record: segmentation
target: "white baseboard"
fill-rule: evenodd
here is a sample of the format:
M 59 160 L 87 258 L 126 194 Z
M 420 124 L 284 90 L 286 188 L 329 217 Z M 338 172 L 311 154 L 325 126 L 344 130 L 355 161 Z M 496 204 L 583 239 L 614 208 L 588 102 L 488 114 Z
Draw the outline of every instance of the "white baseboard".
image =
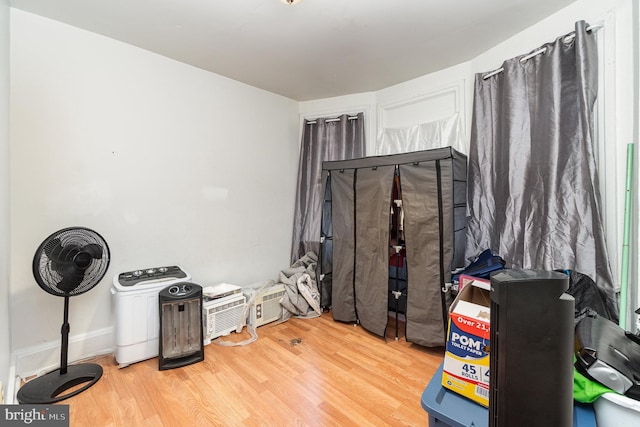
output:
M 13 366 L 15 377 L 26 378 L 30 376 L 43 374 L 56 369 L 60 367 L 61 341 L 55 341 L 41 344 L 21 350 L 15 352 L 13 358 L 15 362 Z M 68 362 L 70 364 L 77 361 L 106 354 L 112 353 L 115 347 L 114 342 L 114 327 L 105 328 L 69 337 Z

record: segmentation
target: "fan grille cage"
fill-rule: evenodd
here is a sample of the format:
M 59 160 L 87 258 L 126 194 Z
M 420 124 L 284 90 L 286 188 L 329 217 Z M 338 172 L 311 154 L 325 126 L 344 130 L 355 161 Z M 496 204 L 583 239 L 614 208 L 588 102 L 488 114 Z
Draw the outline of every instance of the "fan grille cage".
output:
M 110 260 L 110 255 L 108 245 L 101 235 L 90 229 L 82 227 L 71 227 L 52 234 L 42 243 L 36 252 L 33 263 L 33 271 L 35 279 L 41 288 L 51 294 L 58 296 L 70 296 L 82 294 L 96 286 L 106 273 Z M 74 263 L 74 257 L 81 253 L 81 249 L 90 245 L 95 251 L 99 246 L 101 253 L 101 258 L 92 258 L 82 275 L 74 277 L 80 282 L 71 290 L 60 289 L 59 285 L 64 276 L 58 272 L 54 266 L 62 262 L 67 263 Z

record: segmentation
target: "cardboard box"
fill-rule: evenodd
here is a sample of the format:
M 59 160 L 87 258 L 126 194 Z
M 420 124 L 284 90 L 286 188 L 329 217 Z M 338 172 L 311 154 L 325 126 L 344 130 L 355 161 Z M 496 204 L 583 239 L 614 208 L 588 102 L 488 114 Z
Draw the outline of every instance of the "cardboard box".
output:
M 480 287 L 484 289 L 490 289 L 490 280 L 483 279 L 461 274 L 458 280 L 458 293 L 460 293 L 466 285 L 471 283 L 476 283 Z
M 471 278 L 467 276 L 465 283 L 452 304 L 449 313 L 448 329 L 442 379 L 443 386 L 484 406 L 488 407 L 489 390 L 489 356 L 490 334 L 490 282 L 482 279 Z

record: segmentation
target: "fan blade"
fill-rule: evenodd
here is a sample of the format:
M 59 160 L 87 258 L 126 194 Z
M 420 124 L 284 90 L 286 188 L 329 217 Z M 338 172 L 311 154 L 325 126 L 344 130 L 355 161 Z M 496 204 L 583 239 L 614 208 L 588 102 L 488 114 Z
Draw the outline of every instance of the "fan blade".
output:
M 50 260 L 55 263 L 63 263 L 72 262 L 74 258 L 79 252 L 79 247 L 74 244 L 69 244 L 65 246 L 62 245 L 60 240 L 56 238 L 52 241 L 53 245 L 47 245 L 44 249 L 45 253 Z
M 56 238 L 52 240 L 49 243 L 44 246 L 44 251 L 46 255 L 49 259 L 59 259 L 59 255 L 60 253 L 63 249 L 60 239 Z
M 80 268 L 72 261 L 66 262 L 52 262 L 51 266 L 53 270 L 54 270 L 64 278 L 67 277 L 79 276 L 81 279 L 84 275 L 85 270 Z
M 58 282 L 57 287 L 61 290 L 66 293 L 70 293 L 78 287 L 81 283 L 84 278 L 84 274 L 78 275 L 80 276 L 74 275 L 63 275 L 63 279 Z
M 86 252 L 90 254 L 93 259 L 101 259 L 103 255 L 103 250 L 101 245 L 97 244 L 89 244 L 80 249 L 81 252 Z

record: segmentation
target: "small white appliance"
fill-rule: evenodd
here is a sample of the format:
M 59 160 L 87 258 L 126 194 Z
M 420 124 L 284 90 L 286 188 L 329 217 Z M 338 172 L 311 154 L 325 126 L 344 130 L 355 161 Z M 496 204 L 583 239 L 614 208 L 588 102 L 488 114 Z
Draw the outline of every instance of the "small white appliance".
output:
M 257 291 L 252 289 L 257 295 L 245 290 L 245 294 L 249 302 L 249 309 L 247 323 L 255 328 L 262 326 L 282 318 L 283 310 L 280 301 L 285 293 L 285 288 L 282 284 L 277 284 Z
M 111 291 L 113 297 L 115 316 L 116 342 L 115 359 L 121 369 L 133 363 L 158 356 L 160 324 L 159 319 L 159 292 L 168 286 L 190 280 L 191 276 L 178 266 L 165 266 L 136 270 L 122 273 L 114 276 Z
M 204 287 L 203 292 L 205 301 L 203 307 L 204 341 L 204 345 L 210 344 L 213 339 L 226 335 L 234 331 L 240 331 L 245 325 L 245 321 L 246 299 L 239 286 L 227 284 Z

